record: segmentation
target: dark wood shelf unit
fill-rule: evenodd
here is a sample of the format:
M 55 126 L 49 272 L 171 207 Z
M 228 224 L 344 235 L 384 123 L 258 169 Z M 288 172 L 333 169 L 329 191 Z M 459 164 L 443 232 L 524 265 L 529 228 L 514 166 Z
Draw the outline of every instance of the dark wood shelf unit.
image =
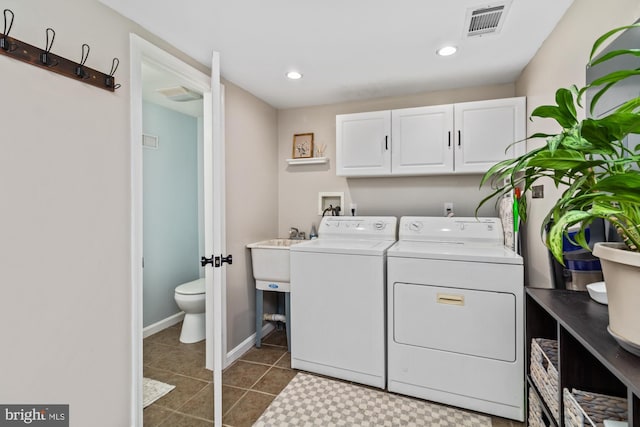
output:
M 560 411 L 560 425 L 564 425 L 564 406 L 562 400 L 562 389 L 569 388 L 626 398 L 628 402 L 629 420 L 629 427 L 640 427 L 640 358 L 623 350 L 607 331 L 608 321 L 608 307 L 591 300 L 586 292 L 529 288 L 526 292 L 526 316 L 527 382 L 541 400 L 545 414 L 555 427 L 555 419 L 551 416 L 548 408 L 530 377 L 530 350 L 532 338 L 544 338 L 558 340 L 558 357 L 559 389 L 557 395 Z

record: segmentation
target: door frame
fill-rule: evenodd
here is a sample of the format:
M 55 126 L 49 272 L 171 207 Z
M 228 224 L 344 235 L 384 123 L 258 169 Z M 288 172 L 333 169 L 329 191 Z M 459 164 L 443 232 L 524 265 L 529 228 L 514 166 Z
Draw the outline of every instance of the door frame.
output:
M 131 336 L 132 357 L 131 362 L 131 426 L 143 425 L 143 402 L 142 389 L 143 367 L 143 271 L 142 267 L 143 247 L 143 157 L 141 138 L 142 132 L 142 61 L 148 62 L 159 68 L 180 76 L 203 93 L 204 115 L 215 115 L 209 119 L 203 118 L 204 152 L 203 161 L 210 163 L 210 168 L 203 167 L 204 176 L 215 177 L 224 176 L 224 164 L 221 158 L 212 165 L 212 156 L 207 157 L 207 152 L 224 154 L 223 129 L 215 130 L 214 125 L 223 126 L 222 117 L 224 109 L 223 93 L 212 93 L 212 77 L 219 77 L 219 70 L 216 76 L 207 75 L 135 34 L 130 33 L 130 117 L 131 132 L 130 136 L 131 210 L 131 307 L 132 311 Z M 206 366 L 210 369 L 219 365 L 219 370 L 214 370 L 214 377 L 221 378 L 221 372 L 226 360 L 226 282 L 224 272 L 216 293 L 221 296 L 216 304 L 209 304 L 214 291 L 210 285 L 211 279 L 207 280 L 207 304 L 206 323 L 214 327 L 207 328 Z M 220 179 L 213 179 L 215 203 L 224 213 L 224 181 Z M 224 219 L 215 216 L 213 230 L 221 226 L 220 238 L 224 247 Z M 217 106 L 213 106 L 212 98 L 217 95 L 219 101 Z M 216 325 L 222 326 L 216 337 L 214 329 Z M 214 341 L 220 342 L 220 346 L 214 346 Z M 214 406 L 222 405 L 220 400 Z M 222 320 L 214 323 L 214 318 Z

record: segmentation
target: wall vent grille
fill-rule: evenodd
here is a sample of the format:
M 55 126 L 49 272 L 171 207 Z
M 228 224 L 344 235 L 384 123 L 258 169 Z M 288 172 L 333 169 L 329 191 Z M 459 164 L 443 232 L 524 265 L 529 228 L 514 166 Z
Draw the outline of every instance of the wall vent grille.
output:
M 144 148 L 153 149 L 158 149 L 159 145 L 158 140 L 159 138 L 156 136 L 144 134 L 142 136 L 142 144 Z

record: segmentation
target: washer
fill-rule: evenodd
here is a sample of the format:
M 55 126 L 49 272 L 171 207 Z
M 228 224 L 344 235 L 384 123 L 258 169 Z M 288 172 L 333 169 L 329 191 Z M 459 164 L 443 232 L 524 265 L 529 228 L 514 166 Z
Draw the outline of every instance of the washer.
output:
M 388 306 L 388 387 L 390 391 L 521 421 L 524 415 L 523 266 L 523 258 L 504 246 L 502 225 L 498 218 L 403 217 L 400 222 L 398 242 L 388 250 Z
M 292 246 L 290 250 L 291 280 L 291 366 L 295 368 L 382 388 L 385 388 L 385 351 L 386 329 L 385 311 L 386 287 L 386 251 L 396 240 L 397 219 L 393 217 L 324 217 L 319 226 L 318 239 Z

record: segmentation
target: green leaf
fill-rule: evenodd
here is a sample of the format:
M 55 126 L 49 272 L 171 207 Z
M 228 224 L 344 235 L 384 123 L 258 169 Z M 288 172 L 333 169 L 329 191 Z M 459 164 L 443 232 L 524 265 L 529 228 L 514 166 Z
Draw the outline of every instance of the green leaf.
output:
M 556 106 L 543 105 L 545 106 L 540 106 L 534 109 L 531 115 L 536 117 L 545 118 L 551 118 L 555 120 L 561 127 L 565 128 L 572 128 L 575 124 L 575 120 L 569 115 L 565 114 L 561 108 Z
M 555 136 L 557 134 L 555 134 L 536 133 L 532 135 L 527 139 L 544 138 L 544 139 Z
M 590 62 L 593 58 L 595 53 L 602 44 L 609 38 L 615 34 L 630 28 L 640 27 L 640 24 L 634 24 L 632 25 L 624 26 L 613 29 L 609 31 L 597 39 L 592 48 L 589 58 Z
M 496 174 L 505 169 L 509 166 L 518 161 L 514 159 L 508 159 L 499 162 L 491 167 L 483 176 L 480 183 L 481 187 L 486 181 L 490 179 Z
M 597 104 L 600 99 L 616 82 L 611 82 L 607 84 L 606 83 L 605 87 L 598 91 L 593 97 L 589 106 L 589 113 L 592 115 Z
M 592 112 L 597 102 L 600 98 L 613 84 L 617 83 L 622 80 L 635 76 L 640 75 L 640 70 L 636 69 L 632 70 L 620 70 L 612 72 L 593 81 L 588 87 L 593 88 L 603 85 L 605 85 L 605 87 L 599 90 L 592 100 L 590 107 L 590 112 Z
M 640 201 L 640 172 L 635 173 L 632 172 L 624 174 L 607 176 L 601 179 L 593 188 L 600 191 L 605 191 L 614 193 L 621 192 L 621 193 L 638 192 L 637 196 L 637 200 Z
M 603 62 L 605 62 L 615 57 L 623 55 L 631 55 L 640 57 L 640 49 L 622 49 L 620 50 L 616 50 L 609 52 L 602 56 L 590 62 L 588 66 L 592 67 Z
M 528 166 L 532 167 L 536 167 L 536 166 L 557 171 L 559 170 L 564 171 L 581 165 L 585 160 L 584 156 L 581 152 L 576 150 L 559 149 L 554 152 L 540 152 L 536 157 L 529 159 Z
M 572 92 L 569 89 L 561 88 L 556 91 L 556 102 L 558 105 L 559 109 L 565 117 L 573 123 L 577 122 L 576 111 Z
M 612 83 L 616 83 L 627 78 L 635 76 L 640 74 L 640 70 L 636 69 L 628 69 L 624 70 L 619 70 L 612 72 L 594 80 L 588 87 L 596 87 L 605 84 Z
M 569 88 L 575 99 L 576 105 L 582 108 L 581 98 L 582 94 L 582 93 L 575 84 L 570 86 L 570 88 Z
M 640 97 L 636 97 L 636 98 L 631 99 L 620 106 L 615 110 L 618 112 L 633 112 L 638 109 L 640 108 Z
M 563 235 L 568 234 L 567 230 L 573 225 L 591 217 L 590 213 L 582 211 L 570 211 L 562 215 L 554 216 L 554 223 L 549 233 L 547 243 L 548 241 L 548 247 L 556 259 L 562 263 L 563 263 L 562 257 L 563 253 Z

